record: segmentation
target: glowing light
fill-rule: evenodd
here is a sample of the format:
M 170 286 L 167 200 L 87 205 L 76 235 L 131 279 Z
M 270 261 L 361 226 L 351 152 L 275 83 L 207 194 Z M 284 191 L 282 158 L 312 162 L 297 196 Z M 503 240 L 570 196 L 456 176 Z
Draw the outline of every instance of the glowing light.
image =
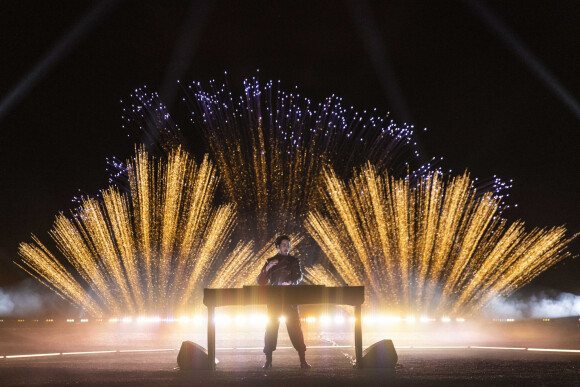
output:
M 528 348 L 528 351 L 532 351 L 551 352 L 555 352 L 574 353 L 580 353 L 580 350 L 566 349 L 550 349 L 532 348 Z
M 117 322 L 120 320 L 117 318 L 111 318 L 107 321 L 112 322 Z
M 280 318 L 279 316 L 279 321 L 280 323 L 284 323 L 286 322 L 286 318 L 285 316 L 281 316 Z
M 331 323 L 332 321 L 332 319 L 327 315 L 322 315 L 320 316 L 319 317 L 319 322 L 324 325 L 327 325 Z
M 244 325 L 246 322 L 247 321 L 246 316 L 242 315 L 237 315 L 235 318 L 235 323 L 238 325 Z
M 344 316 L 338 315 L 334 317 L 334 323 L 340 325 L 344 324 L 345 320 Z
M 38 357 L 58 356 L 62 355 L 60 354 L 62 353 L 47 353 L 43 354 L 38 354 L 18 355 L 8 355 L 4 356 L 8 359 L 13 358 L 19 358 Z
M 451 319 L 447 317 L 442 317 L 441 320 L 441 322 L 447 323 L 451 321 Z
M 363 316 L 363 319 L 362 317 L 363 322 L 367 324 L 371 324 L 375 322 L 375 318 L 372 316 L 366 315 L 368 316 Z
M 119 352 L 115 350 L 106 350 L 102 351 L 92 351 L 74 352 L 66 352 L 60 353 L 63 355 L 75 355 L 94 354 L 115 353 Z
M 526 350 L 526 348 L 518 347 L 492 347 L 474 346 L 470 346 L 470 348 L 477 349 L 484 349 L 503 350 Z
M 224 315 L 216 315 L 214 320 L 216 324 L 228 325 L 232 323 L 232 318 L 228 315 L 222 314 Z
M 456 322 L 465 322 L 465 319 L 463 318 L 456 318 Z
M 73 323 L 76 321 L 73 319 L 67 319 L 67 323 Z

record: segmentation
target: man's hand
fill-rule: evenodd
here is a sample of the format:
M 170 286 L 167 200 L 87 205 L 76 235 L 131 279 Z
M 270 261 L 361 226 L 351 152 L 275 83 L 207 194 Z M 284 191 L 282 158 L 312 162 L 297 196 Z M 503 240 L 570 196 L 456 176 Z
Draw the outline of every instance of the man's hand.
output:
M 278 264 L 278 260 L 276 259 L 272 260 L 271 260 L 266 267 L 266 270 L 268 270 L 272 268 L 274 266 Z

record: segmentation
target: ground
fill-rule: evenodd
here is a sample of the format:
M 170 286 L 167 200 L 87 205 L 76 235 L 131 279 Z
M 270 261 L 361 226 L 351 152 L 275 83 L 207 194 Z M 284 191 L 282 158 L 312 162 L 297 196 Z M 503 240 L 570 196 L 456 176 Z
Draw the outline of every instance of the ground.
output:
M 264 359 L 261 349 L 263 332 L 258 323 L 245 326 L 218 326 L 216 337 L 218 365 L 216 371 L 198 370 L 184 372 L 177 368 L 177 354 L 182 341 L 191 340 L 206 347 L 205 325 L 190 323 L 89 322 L 85 323 L 7 322 L 0 324 L 0 381 L 2 386 L 33 385 L 107 385 L 271 386 L 311 386 L 486 385 L 563 385 L 580 386 L 580 351 L 566 352 L 580 349 L 580 328 L 577 321 L 569 320 L 562 322 L 543 322 L 485 323 L 464 322 L 417 324 L 410 326 L 400 324 L 378 324 L 363 326 L 363 343 L 365 347 L 383 338 L 393 338 L 399 360 L 394 369 L 357 369 L 352 366 L 354 355 L 352 327 L 347 322 L 341 325 L 314 323 L 304 323 L 304 331 L 308 348 L 307 357 L 313 368 L 309 370 L 300 370 L 296 352 L 291 346 L 282 323 L 278 349 L 274 354 L 274 369 L 266 371 L 260 369 Z M 11 356 L 41 354 L 37 357 L 13 357 Z M 538 351 L 534 349 L 556 349 L 561 351 Z M 100 353 L 78 353 L 104 351 Z

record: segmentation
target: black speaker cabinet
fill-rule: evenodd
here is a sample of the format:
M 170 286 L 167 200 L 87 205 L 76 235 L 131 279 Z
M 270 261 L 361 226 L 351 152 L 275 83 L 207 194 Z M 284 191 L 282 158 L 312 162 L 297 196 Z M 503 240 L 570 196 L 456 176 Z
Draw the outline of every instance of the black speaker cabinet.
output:
M 199 345 L 191 341 L 184 341 L 181 346 L 180 350 L 178 354 L 177 360 L 180 370 L 208 369 L 208 353 L 206 349 Z
M 363 368 L 394 368 L 398 360 L 397 354 L 392 341 L 385 339 L 373 344 L 363 351 L 363 357 L 362 362 Z

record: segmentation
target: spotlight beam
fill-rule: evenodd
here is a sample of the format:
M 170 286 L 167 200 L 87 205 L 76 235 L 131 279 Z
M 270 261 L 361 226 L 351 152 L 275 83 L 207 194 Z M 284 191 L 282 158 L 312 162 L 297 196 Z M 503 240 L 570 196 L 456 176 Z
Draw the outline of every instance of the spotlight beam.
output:
M 161 86 L 160 96 L 170 110 L 175 97 L 177 90 L 176 80 L 180 79 L 188 69 L 194 56 L 196 47 L 206 23 L 214 2 L 209 0 L 197 0 L 192 2 L 187 14 L 183 22 L 182 28 L 164 76 L 163 82 Z
M 40 62 L 26 75 L 22 78 L 18 84 L 0 103 L 0 121 L 4 118 L 16 104 L 22 100 L 26 95 L 58 62 L 78 44 L 98 23 L 102 19 L 115 7 L 119 0 L 103 0 L 95 5 L 88 11 L 84 15 L 48 52 Z
M 580 120 L 580 104 L 555 77 L 549 70 L 519 38 L 486 6 L 481 1 L 473 0 L 465 0 L 467 4 L 482 21 L 524 64 L 538 79 L 542 81 L 545 85 L 558 99 L 565 104 L 578 120 Z
M 398 118 L 408 123 L 413 122 L 401 91 L 398 85 L 397 78 L 394 70 L 385 44 L 378 30 L 372 14 L 366 1 L 348 0 L 346 3 L 350 10 L 359 35 L 374 67 L 382 87 L 387 97 L 390 106 Z

